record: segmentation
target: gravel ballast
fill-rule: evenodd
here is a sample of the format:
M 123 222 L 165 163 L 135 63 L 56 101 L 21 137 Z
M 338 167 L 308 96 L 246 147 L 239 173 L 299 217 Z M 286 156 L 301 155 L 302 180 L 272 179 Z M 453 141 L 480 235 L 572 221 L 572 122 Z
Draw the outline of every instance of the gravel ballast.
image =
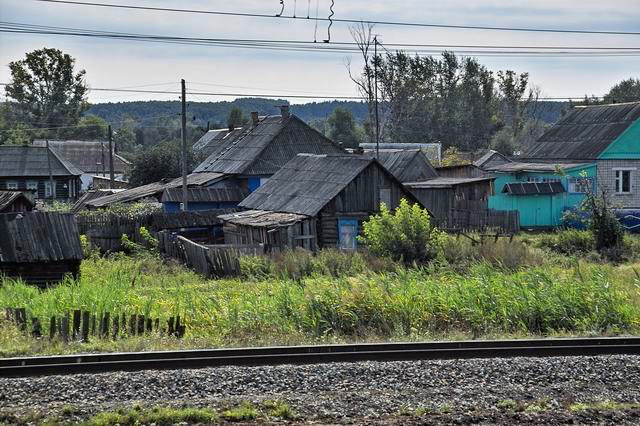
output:
M 0 411 L 3 415 L 29 412 L 54 413 L 66 406 L 76 407 L 81 415 L 88 416 L 99 411 L 138 404 L 145 406 L 176 405 L 210 406 L 218 409 L 247 399 L 257 404 L 266 399 L 278 399 L 290 405 L 304 421 L 343 423 L 464 423 L 597 423 L 636 424 L 640 422 L 639 409 L 569 411 L 569 407 L 576 403 L 592 404 L 602 400 L 624 404 L 640 404 L 640 356 L 601 356 L 586 357 L 438 360 L 403 362 L 368 362 L 266 367 L 227 367 L 189 370 L 128 372 L 11 379 L 0 378 Z

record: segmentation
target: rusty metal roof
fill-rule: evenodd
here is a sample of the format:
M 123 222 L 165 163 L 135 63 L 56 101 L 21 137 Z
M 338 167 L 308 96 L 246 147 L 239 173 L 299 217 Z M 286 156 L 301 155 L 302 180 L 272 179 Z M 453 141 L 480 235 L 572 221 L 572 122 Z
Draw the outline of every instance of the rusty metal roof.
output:
M 579 107 L 574 108 L 532 145 L 521 154 L 521 158 L 532 160 L 547 160 L 551 159 L 566 160 L 595 160 L 601 155 L 603 151 L 633 123 L 640 118 L 640 102 Z

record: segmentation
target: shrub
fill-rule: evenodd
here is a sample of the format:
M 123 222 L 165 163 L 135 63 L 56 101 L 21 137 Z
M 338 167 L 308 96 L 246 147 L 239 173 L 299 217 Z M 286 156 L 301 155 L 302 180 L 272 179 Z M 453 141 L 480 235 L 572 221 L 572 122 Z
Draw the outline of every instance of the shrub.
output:
M 585 254 L 590 252 L 595 249 L 595 244 L 593 234 L 588 231 L 584 231 L 572 229 L 564 230 L 552 235 L 546 235 L 540 238 L 538 245 L 541 247 L 549 249 L 555 252 L 568 255 Z
M 440 251 L 445 234 L 432 224 L 429 212 L 416 204 L 411 205 L 404 198 L 397 209 L 392 214 L 383 202 L 380 214 L 372 216 L 363 225 L 364 236 L 359 238 L 369 249 L 372 254 L 403 261 L 408 264 L 416 262 L 425 263 L 435 259 Z

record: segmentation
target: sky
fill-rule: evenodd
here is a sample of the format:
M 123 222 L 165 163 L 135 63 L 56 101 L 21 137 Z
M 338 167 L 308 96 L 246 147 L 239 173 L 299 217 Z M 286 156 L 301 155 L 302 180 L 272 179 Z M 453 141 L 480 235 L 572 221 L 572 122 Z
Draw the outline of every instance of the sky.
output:
M 0 33 L 0 83 L 10 82 L 9 62 L 21 59 L 26 52 L 47 46 L 60 49 L 76 58 L 78 68 L 86 69 L 86 82 L 92 88 L 126 88 L 168 91 L 179 90 L 179 79 L 186 79 L 188 91 L 223 93 L 275 94 L 286 100 L 288 95 L 331 96 L 356 96 L 358 92 L 348 76 L 347 63 L 357 72 L 363 64 L 356 54 L 243 49 L 226 47 L 184 45 L 62 36 Z M 360 19 L 461 25 L 570 29 L 604 31 L 640 32 L 640 3 L 636 0 L 618 0 L 611 2 L 587 0 L 487 0 L 483 1 L 461 0 L 433 1 L 335 0 L 335 17 Z M 275 39 L 312 41 L 327 38 L 327 23 L 319 21 L 316 29 L 315 20 L 238 17 L 121 9 L 38 2 L 34 0 L 0 0 L 0 21 L 121 32 L 209 38 Z M 531 83 L 540 88 L 545 97 L 581 97 L 585 95 L 603 95 L 618 81 L 631 77 L 640 78 L 640 56 L 526 57 L 502 57 L 474 55 L 492 71 L 507 69 L 529 73 Z M 618 35 L 518 32 L 377 25 L 374 29 L 382 43 L 470 44 L 531 46 L 640 47 L 640 35 Z M 94 0 L 94 2 L 172 8 L 275 14 L 280 11 L 280 0 L 173 0 Z M 316 2 L 319 17 L 328 17 L 331 0 L 284 0 L 284 15 L 308 16 L 315 16 Z M 176 94 L 119 93 L 91 91 L 88 98 L 91 103 L 157 99 L 161 100 L 178 99 Z M 334 23 L 330 32 L 333 41 L 352 41 L 348 23 Z M 236 97 L 191 95 L 187 99 L 194 101 L 231 100 Z M 315 99 L 288 99 L 293 103 L 307 102 Z

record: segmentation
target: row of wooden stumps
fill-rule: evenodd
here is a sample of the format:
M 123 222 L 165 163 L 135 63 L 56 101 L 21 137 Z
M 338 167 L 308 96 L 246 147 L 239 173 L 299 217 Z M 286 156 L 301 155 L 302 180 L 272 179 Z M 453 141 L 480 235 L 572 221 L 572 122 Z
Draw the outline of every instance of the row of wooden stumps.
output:
M 167 321 L 166 327 L 158 318 L 153 319 L 142 315 L 132 315 L 128 317 L 124 314 L 111 316 L 108 312 L 98 316 L 87 311 L 74 310 L 72 315 L 68 314 L 61 317 L 51 316 L 48 333 L 51 340 L 57 337 L 66 342 L 71 340 L 76 341 L 88 342 L 91 335 L 102 339 L 116 339 L 125 335 L 132 336 L 140 336 L 150 334 L 154 332 L 164 335 L 180 338 L 184 337 L 186 326 L 182 324 L 180 316 L 170 317 Z M 21 331 L 28 333 L 28 322 L 25 308 L 5 308 L 6 319 L 16 324 Z M 38 318 L 34 317 L 31 320 L 31 336 L 38 338 L 43 336 L 42 326 Z

